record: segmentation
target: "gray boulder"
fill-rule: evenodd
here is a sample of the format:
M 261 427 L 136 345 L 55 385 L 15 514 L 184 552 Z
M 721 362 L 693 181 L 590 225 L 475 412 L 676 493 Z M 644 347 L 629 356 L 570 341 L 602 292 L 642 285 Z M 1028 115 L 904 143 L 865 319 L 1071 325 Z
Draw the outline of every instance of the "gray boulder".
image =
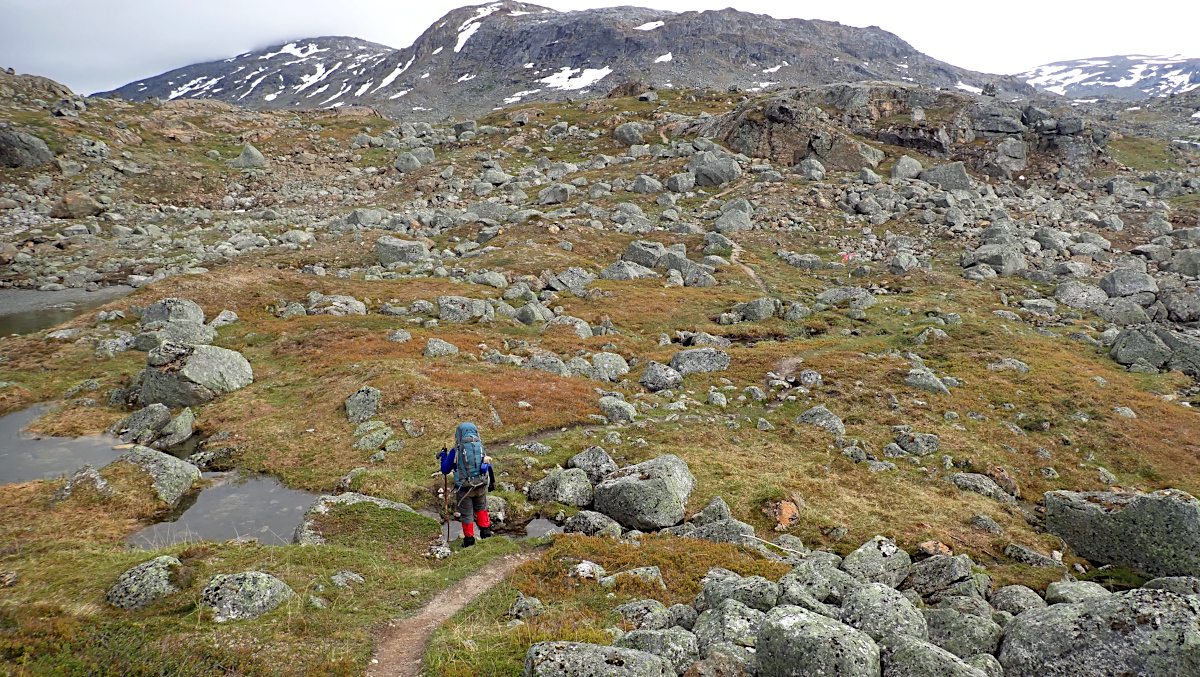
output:
M 205 314 L 201 307 L 193 301 L 182 298 L 165 298 L 150 304 L 143 310 L 140 318 L 143 324 L 159 323 L 186 322 L 200 324 L 205 322 Z
M 9 130 L 0 130 L 0 166 L 8 168 L 31 169 L 53 162 L 55 158 L 54 154 L 42 139 L 27 133 Z
M 843 601 L 841 621 L 863 632 L 878 642 L 894 635 L 904 635 L 923 640 L 928 637 L 928 630 L 925 619 L 919 610 L 897 590 L 881 583 L 869 583 L 852 592 L 848 598 Z
M 911 565 L 908 575 L 902 587 L 915 591 L 924 598 L 949 588 L 955 584 L 970 578 L 972 574 L 972 561 L 968 555 L 951 556 L 941 555 L 934 555 Z
M 912 637 L 898 635 L 889 638 L 881 653 L 882 677 L 991 677 L 987 672 L 970 664 L 951 653 L 935 645 Z
M 666 182 L 666 188 L 672 192 L 677 193 L 685 193 L 694 189 L 696 177 L 694 173 L 690 172 L 683 172 L 670 176 Z
M 158 600 L 182 591 L 172 580 L 174 573 L 182 567 L 182 563 L 174 556 L 160 556 L 135 566 L 121 574 L 116 583 L 106 594 L 106 602 L 121 609 L 130 610 L 140 608 Z
M 293 534 L 293 543 L 299 545 L 308 545 L 317 546 L 324 545 L 325 541 L 316 524 L 315 518 L 320 515 L 326 515 L 334 506 L 343 505 L 369 504 L 381 510 L 393 510 L 414 513 L 413 509 L 405 504 L 352 492 L 335 495 L 323 495 L 317 498 L 305 513 L 304 517 Z
M 212 611 L 214 619 L 218 623 L 230 621 L 252 619 L 272 611 L 285 601 L 295 597 L 295 592 L 285 583 L 272 575 L 256 571 L 249 571 L 235 574 L 223 574 L 214 576 L 202 592 L 201 603 Z
M 651 361 L 644 370 L 639 382 L 651 392 L 655 392 L 666 389 L 673 389 L 679 387 L 682 382 L 682 375 L 673 368 L 654 361 Z
M 726 599 L 719 607 L 706 610 L 698 616 L 694 624 L 693 632 L 697 638 L 700 655 L 707 657 L 715 651 L 728 655 L 744 665 L 752 666 L 754 661 L 754 650 L 765 614 L 733 599 Z
M 563 526 L 564 533 L 579 533 L 589 536 L 608 536 L 619 539 L 623 531 L 619 523 L 607 516 L 597 512 L 582 510 L 566 520 Z
M 159 500 L 174 508 L 183 496 L 201 477 L 199 469 L 195 466 L 168 454 L 143 446 L 133 446 L 111 463 L 127 463 L 137 467 L 151 478 L 153 487 Z
M 1146 494 L 1129 494 L 1113 492 L 1087 492 L 1053 491 L 1045 493 L 1046 531 L 1063 539 L 1076 554 L 1098 564 L 1121 564 L 1157 576 L 1200 576 L 1200 501 L 1183 491 L 1168 489 Z
M 698 643 L 696 636 L 682 627 L 668 627 L 670 628 L 652 630 L 640 629 L 625 634 L 614 642 L 614 646 L 638 650 L 663 658 L 673 666 L 676 675 L 682 675 L 695 662 L 700 659 Z
M 345 400 L 345 407 L 349 422 L 354 423 L 361 423 L 371 419 L 378 413 L 382 395 L 381 391 L 371 386 L 363 386 Z
M 796 418 L 796 423 L 805 423 L 821 427 L 836 435 L 845 435 L 845 429 L 844 424 L 840 418 L 831 412 L 823 405 L 816 405 L 805 412 Z
M 408 241 L 389 236 L 381 236 L 376 242 L 376 247 L 380 262 L 385 267 L 396 263 L 409 264 L 418 263 L 429 258 L 429 252 L 427 246 L 421 241 Z
M 436 299 L 440 320 L 455 323 L 463 323 L 478 319 L 488 320 L 494 317 L 494 311 L 491 305 L 484 300 L 458 296 L 441 296 Z
M 965 169 L 964 165 L 961 161 L 941 165 L 921 171 L 919 175 L 920 180 L 936 185 L 945 190 L 971 190 L 971 180 Z
M 1089 581 L 1056 581 L 1049 584 L 1046 591 L 1046 603 L 1051 605 L 1056 604 L 1085 602 L 1091 600 L 1109 597 L 1112 593 L 1099 584 Z
M 164 405 L 155 403 L 145 407 L 132 413 L 112 429 L 122 441 L 127 443 L 136 441 L 146 443 L 159 436 L 160 432 L 171 422 L 171 411 Z
M 815 158 L 806 158 L 793 168 L 793 173 L 797 174 L 802 180 L 811 181 L 823 181 L 826 175 L 826 171 L 823 165 Z
M 685 515 L 686 505 L 696 481 L 685 462 L 673 455 L 666 455 L 621 469 L 611 474 L 595 487 L 594 500 L 596 510 L 613 518 L 627 527 L 644 530 L 658 529 L 678 524 Z
M 1072 280 L 1057 285 L 1054 298 L 1057 302 L 1081 310 L 1093 310 L 1099 306 L 1108 299 L 1108 294 L 1099 287 Z
M 809 599 L 824 604 L 839 605 L 864 583 L 850 574 L 837 568 L 837 561 L 822 561 L 810 556 L 794 566 L 793 570 L 780 579 L 781 591 L 781 603 L 807 607 L 804 602 Z
M 717 496 L 712 499 L 702 510 L 694 515 L 689 521 L 694 525 L 699 527 L 719 521 L 731 519 L 731 511 L 728 505 L 721 496 Z
M 603 269 L 599 274 L 600 279 L 619 281 L 630 281 L 643 279 L 661 277 L 658 273 L 643 265 L 630 261 L 617 261 Z
M 219 395 L 235 391 L 253 382 L 253 371 L 248 361 L 240 352 L 209 345 L 190 345 L 168 342 L 149 352 L 139 400 L 144 405 L 160 403 L 170 408 L 195 406 L 209 402 Z
M 747 537 L 754 537 L 754 528 L 750 525 L 735 519 L 730 518 L 715 521 L 699 526 L 687 533 L 686 537 L 718 543 L 729 543 L 737 545 L 745 544 L 752 539 Z
M 402 173 L 407 173 L 419 170 L 422 165 L 421 161 L 414 155 L 410 152 L 404 152 L 399 154 L 393 164 L 394 169 Z
M 1110 297 L 1126 297 L 1145 292 L 1157 295 L 1158 286 L 1153 278 L 1146 273 L 1126 268 L 1119 268 L 1102 277 L 1099 284 L 1100 288 Z
M 614 382 L 621 376 L 629 373 L 629 366 L 626 360 L 621 356 L 614 353 L 603 352 L 592 355 L 592 365 L 596 375 L 599 380 Z
M 1162 590 L 1139 589 L 1074 604 L 1058 604 L 1020 614 L 1006 626 L 1004 642 L 997 655 L 1007 677 L 1039 677 L 1063 675 L 1137 675 L 1141 677 L 1162 677 L 1200 674 L 1200 598 L 1181 596 Z
M 713 609 L 721 606 L 726 599 L 733 599 L 753 609 L 766 612 L 777 604 L 781 591 L 780 584 L 759 576 L 743 577 L 725 569 L 715 568 L 708 572 L 702 582 L 702 594 L 707 608 Z
M 443 340 L 438 338 L 428 338 L 424 354 L 428 358 L 436 358 L 451 355 L 455 355 L 459 353 L 458 347 Z
M 682 376 L 686 376 L 693 373 L 706 373 L 726 370 L 730 364 L 730 357 L 726 352 L 710 347 L 679 351 L 672 356 L 669 366 Z
M 581 508 L 591 504 L 593 499 L 593 489 L 584 470 L 576 468 L 567 470 L 555 469 L 546 477 L 532 484 L 529 490 L 529 499 L 538 503 L 557 502 L 562 504 Z
M 1156 368 L 1160 368 L 1172 358 L 1172 350 L 1150 325 L 1130 327 L 1119 333 L 1108 354 L 1119 364 L 1128 365 L 1143 361 Z
M 1031 609 L 1041 609 L 1046 607 L 1046 602 L 1033 590 L 1023 585 L 1008 585 L 994 591 L 989 599 L 990 604 L 995 610 L 1007 612 L 1015 616 Z
M 1004 630 L 993 621 L 973 615 L 963 614 L 956 610 L 948 608 L 936 609 L 922 609 L 929 629 L 929 641 L 957 656 L 964 659 L 979 653 L 995 653 Z
M 920 162 L 906 155 L 904 155 L 895 162 L 891 171 L 891 178 L 896 179 L 914 179 L 919 177 L 923 169 Z
M 954 473 L 947 476 L 946 480 L 961 490 L 980 494 L 1006 504 L 1015 505 L 1015 499 L 1007 493 L 991 478 L 985 475 L 977 473 Z
M 604 414 L 610 421 L 618 423 L 628 423 L 635 420 L 637 412 L 636 408 L 631 404 L 619 398 L 611 396 L 605 396 L 600 398 L 598 405 Z
M 674 665 L 662 657 L 643 651 L 630 648 L 573 642 L 550 641 L 535 643 L 527 651 L 523 677 L 669 677 L 676 674 Z
M 588 480 L 594 484 L 598 484 L 618 469 L 618 465 L 614 462 L 604 449 L 598 446 L 592 446 L 567 460 L 567 469 L 580 469 L 586 473 Z
M 759 629 L 756 645 L 758 660 L 758 677 L 793 677 L 803 675 L 835 675 L 845 677 L 879 677 L 881 668 L 878 646 L 868 635 L 829 618 L 792 606 L 779 606 L 768 613 Z
M 722 185 L 741 177 L 742 173 L 741 167 L 733 156 L 719 151 L 705 151 L 693 155 L 691 160 L 687 166 L 688 171 L 695 175 L 695 185 L 701 187 L 714 187 Z
M 653 132 L 653 126 L 637 122 L 627 122 L 617 126 L 614 130 L 613 135 L 614 139 L 625 146 L 642 145 L 645 143 L 642 135 Z
M 252 145 L 247 143 L 243 148 L 239 156 L 230 163 L 231 167 L 240 169 L 253 168 L 261 168 L 266 166 L 266 159 L 262 153 Z
M 893 588 L 898 587 L 908 575 L 911 559 L 907 552 L 897 546 L 892 540 L 882 536 L 876 536 L 845 557 L 840 565 L 842 569 L 853 576 L 865 581 L 882 583 Z

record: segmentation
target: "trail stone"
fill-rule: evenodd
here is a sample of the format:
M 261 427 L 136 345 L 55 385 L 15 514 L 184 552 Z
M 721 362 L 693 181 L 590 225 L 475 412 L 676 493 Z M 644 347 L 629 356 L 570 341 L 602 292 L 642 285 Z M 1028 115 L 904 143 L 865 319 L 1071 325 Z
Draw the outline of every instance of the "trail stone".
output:
M 615 519 L 627 527 L 645 530 L 657 529 L 678 524 L 685 515 L 686 505 L 696 481 L 685 462 L 673 455 L 665 455 L 648 461 L 623 468 L 611 474 L 595 487 L 595 510 Z
M 882 536 L 876 536 L 845 557 L 841 565 L 842 570 L 865 581 L 882 583 L 894 588 L 898 587 L 907 577 L 911 560 L 907 552 L 895 545 L 893 541 Z
M 1147 494 L 1134 495 L 1115 492 L 1088 492 L 1052 491 L 1044 494 L 1047 531 L 1063 539 L 1076 554 L 1098 564 L 1122 564 L 1156 576 L 1200 576 L 1200 501 L 1180 490 L 1167 489 Z
M 381 391 L 371 386 L 363 386 L 345 400 L 345 407 L 349 421 L 353 423 L 361 423 L 375 417 L 378 413 L 382 395 Z
M 214 576 L 202 592 L 202 605 L 211 609 L 214 615 L 214 620 L 219 623 L 230 621 L 252 619 L 272 611 L 285 601 L 295 597 L 295 592 L 281 580 L 266 573 L 255 571 L 250 571 L 234 574 L 222 574 Z
M 182 563 L 174 556 L 160 556 L 135 566 L 121 574 L 114 586 L 107 591 L 105 599 L 111 605 L 127 610 L 140 608 L 158 600 L 180 592 L 181 588 L 172 582 L 172 573 L 182 567 Z
M 797 607 L 780 606 L 768 613 L 760 626 L 756 646 L 759 677 L 789 677 L 801 675 L 836 675 L 842 677 L 877 677 L 881 671 L 878 646 L 868 635 L 836 621 Z
M 1141 677 L 1162 677 L 1200 674 L 1200 633 L 1197 629 L 1200 618 L 1200 598 L 1181 596 L 1162 590 L 1139 589 L 1076 603 L 1056 604 L 1021 614 L 1012 620 L 1005 630 L 1004 642 L 997 656 L 1007 677 L 1043 677 L 1053 675 L 1137 675 Z
M 199 469 L 193 465 L 163 452 L 139 445 L 127 450 L 112 463 L 127 463 L 137 466 L 151 478 L 153 487 L 159 500 L 174 508 L 183 496 L 201 477 Z
M 168 341 L 149 353 L 139 400 L 142 404 L 160 403 L 170 408 L 195 406 L 209 402 L 219 395 L 235 391 L 253 382 L 253 370 L 242 353 L 210 345 L 187 345 Z

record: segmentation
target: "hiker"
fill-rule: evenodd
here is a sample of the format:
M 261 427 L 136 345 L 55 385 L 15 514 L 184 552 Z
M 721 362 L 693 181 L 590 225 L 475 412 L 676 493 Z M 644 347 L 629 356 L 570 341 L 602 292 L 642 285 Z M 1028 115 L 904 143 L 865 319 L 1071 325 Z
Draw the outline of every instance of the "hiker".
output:
M 448 476 L 453 470 L 456 490 L 456 504 L 462 524 L 464 549 L 475 544 L 475 523 L 480 526 L 479 537 L 487 539 L 493 535 L 487 508 L 487 492 L 494 487 L 495 480 L 491 465 L 492 459 L 484 453 L 482 442 L 475 424 L 466 422 L 458 424 L 455 433 L 455 445 L 449 452 L 444 446 L 438 456 L 441 463 L 441 473 Z

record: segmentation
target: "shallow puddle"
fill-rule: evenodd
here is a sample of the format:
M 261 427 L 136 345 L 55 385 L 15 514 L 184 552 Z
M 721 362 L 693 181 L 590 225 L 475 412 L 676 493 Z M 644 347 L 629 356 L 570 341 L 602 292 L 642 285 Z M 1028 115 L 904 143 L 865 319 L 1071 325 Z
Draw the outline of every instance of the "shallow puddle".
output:
M 134 288 L 126 286 L 106 287 L 96 292 L 86 292 L 81 289 L 71 289 L 58 292 L 43 292 L 27 290 L 0 290 L 0 337 L 15 334 L 30 334 L 61 324 L 132 292 Z
M 286 545 L 291 543 L 296 527 L 319 494 L 287 488 L 271 476 L 243 475 L 235 471 L 228 473 L 204 473 L 204 478 L 213 482 L 202 490 L 177 518 L 152 525 L 132 535 L 128 540 L 131 545 L 148 549 L 155 549 L 178 543 L 200 541 L 222 542 L 241 537 L 255 537 L 262 545 Z
M 54 479 L 73 472 L 86 463 L 98 469 L 118 457 L 124 451 L 112 449 L 121 442 L 113 437 L 105 435 L 95 435 L 76 438 L 63 438 L 38 435 L 23 430 L 40 417 L 55 408 L 55 404 L 43 403 L 24 410 L 0 417 L 0 484 L 15 483 L 46 479 Z

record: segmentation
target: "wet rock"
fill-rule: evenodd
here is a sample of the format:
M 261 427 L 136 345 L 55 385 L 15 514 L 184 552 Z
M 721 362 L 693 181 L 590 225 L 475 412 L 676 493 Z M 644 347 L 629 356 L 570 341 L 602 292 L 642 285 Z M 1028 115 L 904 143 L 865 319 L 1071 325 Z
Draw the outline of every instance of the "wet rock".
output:
M 284 602 L 295 597 L 295 592 L 281 580 L 266 573 L 255 571 L 241 572 L 243 573 L 217 575 L 212 578 L 202 592 L 201 603 L 212 611 L 216 622 L 222 622 L 252 619 L 272 611 Z

